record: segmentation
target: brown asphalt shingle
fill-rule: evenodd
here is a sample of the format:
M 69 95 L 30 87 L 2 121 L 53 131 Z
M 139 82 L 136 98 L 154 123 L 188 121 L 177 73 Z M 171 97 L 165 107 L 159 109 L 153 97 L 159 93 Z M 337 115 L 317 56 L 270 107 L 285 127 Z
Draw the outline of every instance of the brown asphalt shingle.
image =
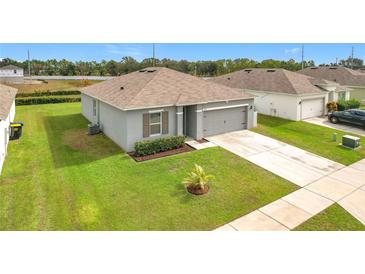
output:
M 339 66 L 334 67 L 326 66 L 322 67 L 311 67 L 298 71 L 299 73 L 313 77 L 320 78 L 336 82 L 342 85 L 351 86 L 365 86 L 365 76 L 362 72 Z
M 158 67 L 151 67 L 115 78 L 80 89 L 82 93 L 98 99 L 123 110 L 165 106 L 178 106 L 202 103 L 253 98 L 253 95 L 208 81 L 183 73 L 168 68 Z
M 0 67 L 0 70 L 14 70 L 15 69 L 16 70 L 23 69 L 19 67 L 14 65 L 8 65 L 6 66 Z
M 5 120 L 8 116 L 12 105 L 16 95 L 17 89 L 15 88 L 0 84 L 0 120 Z
M 210 81 L 228 86 L 234 88 L 263 91 L 293 94 L 298 94 L 319 93 L 323 91 L 312 82 L 316 79 L 310 77 L 283 69 L 269 69 L 253 68 L 251 69 L 245 69 L 213 78 Z

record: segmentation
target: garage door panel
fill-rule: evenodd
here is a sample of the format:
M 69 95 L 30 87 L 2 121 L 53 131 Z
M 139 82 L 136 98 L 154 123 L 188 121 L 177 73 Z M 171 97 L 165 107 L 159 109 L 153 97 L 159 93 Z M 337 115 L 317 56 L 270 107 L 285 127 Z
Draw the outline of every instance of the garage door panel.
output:
M 203 112 L 203 132 L 204 136 L 210 136 L 219 134 L 227 132 L 239 130 L 247 128 L 247 107 L 239 107 L 237 108 L 233 108 L 217 110 L 207 111 Z
M 304 119 L 314 117 L 323 116 L 324 114 L 324 99 L 322 98 L 315 98 L 317 99 L 304 100 L 302 101 L 301 106 L 301 118 Z

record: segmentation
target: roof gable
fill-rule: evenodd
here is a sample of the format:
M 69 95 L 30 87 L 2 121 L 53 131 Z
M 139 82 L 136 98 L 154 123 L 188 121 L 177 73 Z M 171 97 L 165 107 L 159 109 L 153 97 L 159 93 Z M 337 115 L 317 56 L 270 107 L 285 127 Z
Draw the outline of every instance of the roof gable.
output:
M 0 67 L 0 70 L 18 70 L 23 69 L 19 67 L 14 65 L 8 65 L 6 66 Z

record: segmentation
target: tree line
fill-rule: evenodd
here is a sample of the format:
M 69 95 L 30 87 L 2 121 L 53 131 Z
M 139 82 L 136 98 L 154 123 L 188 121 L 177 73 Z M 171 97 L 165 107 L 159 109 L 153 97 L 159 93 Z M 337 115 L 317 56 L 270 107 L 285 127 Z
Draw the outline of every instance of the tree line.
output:
M 149 58 L 139 61 L 131 57 L 127 56 L 118 61 L 110 60 L 109 61 L 103 60 L 101 62 L 91 61 L 79 61 L 73 62 L 65 59 L 59 60 L 54 59 L 46 60 L 31 60 L 31 75 L 56 75 L 71 76 L 84 75 L 88 76 L 92 75 L 99 76 L 116 76 L 128 73 L 147 67 L 153 66 L 153 65 L 166 67 L 194 75 L 201 76 L 216 76 L 228 73 L 247 68 L 283 68 L 292 71 L 296 71 L 302 69 L 302 64 L 292 59 L 286 61 L 270 59 L 261 61 L 261 62 L 246 58 L 233 59 L 225 59 L 213 61 L 195 61 L 163 59 L 157 59 Z M 28 74 L 28 61 L 24 61 L 20 62 L 9 58 L 5 58 L 0 61 L 0 67 L 12 64 L 23 68 L 25 73 Z M 304 61 L 304 67 L 315 66 L 314 60 Z M 349 60 L 340 60 L 346 66 L 350 66 Z M 357 66 L 360 61 L 356 60 Z M 362 67 L 362 60 L 360 59 Z

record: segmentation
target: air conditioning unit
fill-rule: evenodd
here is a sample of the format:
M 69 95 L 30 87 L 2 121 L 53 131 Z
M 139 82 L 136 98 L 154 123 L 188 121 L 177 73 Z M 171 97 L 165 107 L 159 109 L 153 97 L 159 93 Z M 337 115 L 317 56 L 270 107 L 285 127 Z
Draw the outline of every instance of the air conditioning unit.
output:
M 101 129 L 100 131 L 100 126 L 97 124 L 88 124 L 88 135 L 94 135 L 100 133 Z
M 342 145 L 349 148 L 356 148 L 360 146 L 360 138 L 358 137 L 353 136 L 349 135 L 344 135 L 342 138 Z

